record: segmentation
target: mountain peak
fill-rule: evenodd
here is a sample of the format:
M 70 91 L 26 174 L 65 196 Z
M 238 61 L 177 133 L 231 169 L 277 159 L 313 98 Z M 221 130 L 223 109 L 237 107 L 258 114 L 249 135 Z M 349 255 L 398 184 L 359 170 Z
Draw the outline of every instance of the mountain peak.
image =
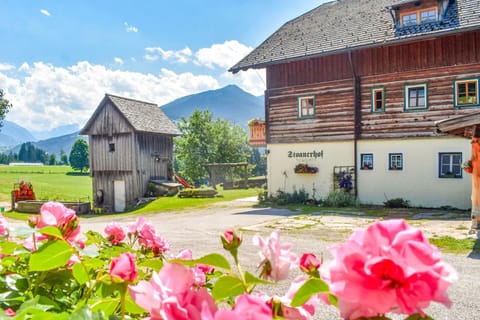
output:
M 187 118 L 192 114 L 194 110 L 207 110 L 211 112 L 215 118 L 223 118 L 233 123 L 246 127 L 248 120 L 252 118 L 264 118 L 264 107 L 263 96 L 257 97 L 243 90 L 239 87 L 235 85 L 228 85 L 218 89 L 206 91 L 199 93 L 183 97 L 161 106 L 162 110 L 166 113 L 169 118 L 175 121 L 183 118 Z

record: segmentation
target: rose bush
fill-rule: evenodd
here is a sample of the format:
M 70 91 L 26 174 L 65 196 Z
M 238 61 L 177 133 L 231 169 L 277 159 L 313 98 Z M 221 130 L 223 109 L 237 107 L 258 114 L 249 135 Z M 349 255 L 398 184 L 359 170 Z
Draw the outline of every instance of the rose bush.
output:
M 232 230 L 226 230 L 220 237 L 222 245 L 232 260 L 217 252 L 195 259 L 190 249 L 184 249 L 176 254 L 171 254 L 169 242 L 158 233 L 153 225 L 140 218 L 124 227 L 116 223 L 106 224 L 103 234 L 91 231 L 81 234 L 78 216 L 57 202 L 43 205 L 40 215 L 29 219 L 29 226 L 22 229 L 10 230 L 6 219 L 0 215 L 0 309 L 0 319 L 146 319 L 157 320 L 180 319 L 209 320 L 244 319 L 312 319 L 316 310 L 326 303 L 337 306 L 343 319 L 388 319 L 387 313 L 402 313 L 413 319 L 429 318 L 424 312 L 432 301 L 451 306 L 446 291 L 456 277 L 455 270 L 440 259 L 438 248 L 431 245 L 418 229 L 411 227 L 403 220 L 378 221 L 364 230 L 356 231 L 345 243 L 333 245 L 331 249 L 333 260 L 324 263 L 312 253 L 304 253 L 298 258 L 289 244 L 281 242 L 279 230 L 275 230 L 266 239 L 256 234 L 252 240 L 259 250 L 258 275 L 243 270 L 237 254 L 243 240 L 241 235 Z M 285 295 L 273 295 L 257 290 L 258 285 L 272 286 L 281 281 L 286 281 L 294 268 L 301 274 L 293 279 Z

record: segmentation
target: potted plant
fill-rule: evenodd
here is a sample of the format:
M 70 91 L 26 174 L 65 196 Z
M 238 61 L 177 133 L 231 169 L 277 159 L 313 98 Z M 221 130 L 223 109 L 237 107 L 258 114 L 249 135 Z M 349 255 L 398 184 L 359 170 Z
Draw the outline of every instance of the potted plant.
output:
M 462 169 L 466 172 L 471 174 L 473 172 L 473 168 L 471 160 L 468 161 L 463 163 L 462 165 Z

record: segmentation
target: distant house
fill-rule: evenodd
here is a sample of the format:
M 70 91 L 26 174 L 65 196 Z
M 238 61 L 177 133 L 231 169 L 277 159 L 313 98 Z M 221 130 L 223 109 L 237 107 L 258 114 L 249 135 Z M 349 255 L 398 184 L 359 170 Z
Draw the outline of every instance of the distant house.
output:
M 149 180 L 154 179 L 171 179 L 173 174 L 172 164 L 173 142 L 173 137 L 181 133 L 173 123 L 156 104 L 106 94 L 94 113 L 80 133 L 89 137 L 90 170 L 93 182 L 93 190 L 96 207 L 103 208 L 107 211 L 120 212 L 135 204 L 137 200 L 146 193 Z
M 465 115 L 479 109 L 480 49 L 480 17 L 478 0 L 339 0 L 324 4 L 286 23 L 242 60 L 230 69 L 233 73 L 252 68 L 266 68 L 267 84 L 265 99 L 266 138 L 268 154 L 268 188 L 271 195 L 278 190 L 289 192 L 303 188 L 311 195 L 322 199 L 332 190 L 346 188 L 356 193 L 363 203 L 382 204 L 386 199 L 402 198 L 417 206 L 433 207 L 450 206 L 466 209 L 470 207 L 471 177 L 461 170 L 461 164 L 471 157 L 469 141 L 436 130 L 435 122 L 456 116 Z M 297 168 L 310 168 L 305 173 Z

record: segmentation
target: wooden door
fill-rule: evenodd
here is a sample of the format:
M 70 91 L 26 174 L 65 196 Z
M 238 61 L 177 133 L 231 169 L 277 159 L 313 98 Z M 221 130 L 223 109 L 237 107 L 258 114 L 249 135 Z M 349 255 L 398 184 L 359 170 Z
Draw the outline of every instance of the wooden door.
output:
M 126 204 L 125 181 L 123 180 L 114 180 L 114 211 L 117 212 L 121 212 L 125 211 Z

